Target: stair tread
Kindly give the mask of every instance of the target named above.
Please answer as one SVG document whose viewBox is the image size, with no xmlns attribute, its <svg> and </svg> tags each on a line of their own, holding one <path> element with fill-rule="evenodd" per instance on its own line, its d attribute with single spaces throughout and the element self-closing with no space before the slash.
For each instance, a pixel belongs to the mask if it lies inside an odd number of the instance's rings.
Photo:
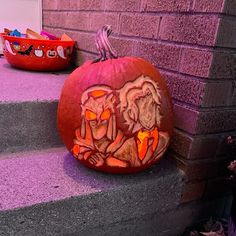
<svg viewBox="0 0 236 236">
<path fill-rule="evenodd" d="M 0 211 L 2 211 L 30 206 L 37 204 L 66 199 L 73 197 L 83 196 L 122 187 L 123 186 L 130 186 L 147 181 L 152 181 L 159 178 L 163 178 L 170 175 L 173 180 L 173 176 L 179 175 L 179 173 L 173 165 L 170 165 L 169 161 L 163 159 L 160 164 L 156 165 L 148 170 L 141 173 L 130 175 L 115 175 L 100 173 L 82 166 L 78 161 L 71 156 L 65 148 L 53 148 L 44 150 L 0 155 Z"/>
<path fill-rule="evenodd" d="M 59 98 L 61 89 L 63 85 L 64 81 L 70 72 L 71 71 L 66 71 L 54 73 L 47 72 L 37 72 L 20 70 L 15 68 L 11 67 L 8 63 L 4 58 L 0 58 L 0 79 L 1 83 L 0 90 L 0 103 L 7 102 L 22 102 L 39 101 L 58 100 Z"/>
</svg>

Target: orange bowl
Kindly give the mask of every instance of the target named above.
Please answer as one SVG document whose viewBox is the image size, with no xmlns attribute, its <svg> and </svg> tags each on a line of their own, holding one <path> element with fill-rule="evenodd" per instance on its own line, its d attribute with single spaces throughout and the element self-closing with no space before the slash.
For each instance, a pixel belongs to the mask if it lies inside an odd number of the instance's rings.
<svg viewBox="0 0 236 236">
<path fill-rule="evenodd" d="M 8 62 L 10 64 L 15 67 L 27 70 L 40 71 L 53 71 L 62 70 L 66 68 L 69 64 L 71 58 L 73 47 L 75 43 L 74 41 L 49 40 L 44 40 L 24 38 L 9 36 L 3 33 L 0 34 L 3 44 L 4 55 Z"/>
</svg>

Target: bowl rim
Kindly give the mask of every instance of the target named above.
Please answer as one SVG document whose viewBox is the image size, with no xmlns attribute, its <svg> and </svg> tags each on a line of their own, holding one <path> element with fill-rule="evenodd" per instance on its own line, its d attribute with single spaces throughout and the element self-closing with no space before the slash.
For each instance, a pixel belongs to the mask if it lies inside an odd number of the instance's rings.
<svg viewBox="0 0 236 236">
<path fill-rule="evenodd" d="M 15 40 L 24 41 L 33 41 L 35 43 L 46 43 L 46 44 L 50 43 L 61 44 L 59 43 L 66 44 L 75 44 L 76 41 L 72 40 L 70 41 L 54 40 L 47 39 L 43 40 L 39 39 L 23 38 L 19 37 L 6 35 L 5 33 L 0 33 L 0 38 L 1 36 L 4 40 L 8 40 L 8 39 L 12 41 L 12 40 L 15 41 L 13 40 L 17 41 Z"/>
</svg>

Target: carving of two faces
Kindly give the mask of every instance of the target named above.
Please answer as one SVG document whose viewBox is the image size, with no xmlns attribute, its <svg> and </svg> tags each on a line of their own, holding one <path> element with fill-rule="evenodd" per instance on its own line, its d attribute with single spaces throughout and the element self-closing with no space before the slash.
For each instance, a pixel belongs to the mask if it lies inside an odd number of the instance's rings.
<svg viewBox="0 0 236 236">
<path fill-rule="evenodd" d="M 114 91 L 109 86 L 94 86 L 84 91 L 81 98 L 82 118 L 81 126 L 75 130 L 74 146 L 71 151 L 76 158 L 87 161 L 92 165 L 99 167 L 105 165 L 105 166 L 125 168 L 126 167 L 139 167 L 155 161 L 162 156 L 168 145 L 169 141 L 169 137 L 168 132 L 159 132 L 160 123 L 163 117 L 161 107 L 161 92 L 158 86 L 153 80 L 148 77 L 141 76 L 134 81 L 126 83 L 120 90 Z M 127 127 L 126 132 L 117 126 L 118 112 L 123 123 L 123 127 Z"/>
</svg>

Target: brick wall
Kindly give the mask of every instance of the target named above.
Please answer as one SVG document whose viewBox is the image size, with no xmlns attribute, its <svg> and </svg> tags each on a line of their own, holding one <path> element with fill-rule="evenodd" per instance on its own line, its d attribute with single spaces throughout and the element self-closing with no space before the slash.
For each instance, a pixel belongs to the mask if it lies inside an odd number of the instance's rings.
<svg viewBox="0 0 236 236">
<path fill-rule="evenodd" d="M 225 188 L 224 176 L 227 164 L 224 143 L 225 137 L 235 132 L 236 126 L 236 35 L 236 4 L 235 0 L 144 0 L 43 0 L 43 26 L 45 30 L 60 35 L 65 32 L 78 42 L 79 48 L 77 52 L 76 64 L 78 65 L 89 59 L 95 59 L 97 54 L 94 39 L 97 29 L 106 23 L 113 26 L 113 35 L 109 38 L 121 57 L 125 55 L 143 57 L 159 68 L 169 87 L 174 102 L 175 122 L 175 130 L 171 146 L 171 154 L 175 159 L 179 167 L 185 171 L 187 178 L 182 200 L 185 202 L 224 192 Z"/>
</svg>

